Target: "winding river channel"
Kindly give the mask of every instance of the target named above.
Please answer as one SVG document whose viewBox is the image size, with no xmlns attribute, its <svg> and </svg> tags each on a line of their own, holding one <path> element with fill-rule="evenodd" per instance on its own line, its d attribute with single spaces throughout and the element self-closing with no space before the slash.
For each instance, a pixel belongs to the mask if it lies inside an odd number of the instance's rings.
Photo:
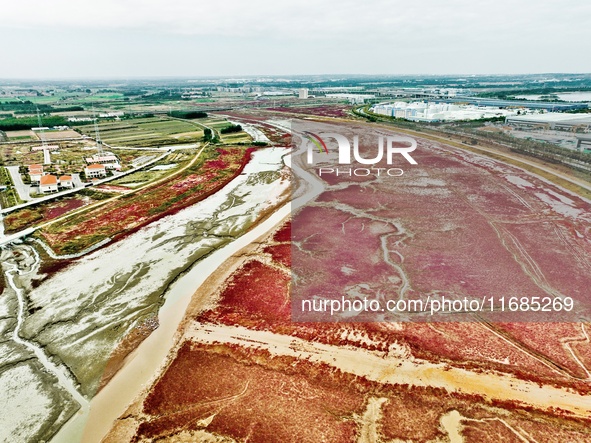
<svg viewBox="0 0 591 443">
<path fill-rule="evenodd" d="M 166 357 L 174 343 L 174 337 L 192 296 L 200 285 L 229 258 L 253 242 L 269 233 L 289 217 L 294 207 L 298 207 L 320 194 L 325 185 L 313 175 L 303 170 L 298 164 L 298 155 L 285 155 L 282 161 L 303 179 L 302 185 L 303 191 L 293 200 L 283 205 L 276 210 L 264 221 L 239 238 L 215 252 L 197 264 L 186 274 L 173 285 L 159 314 L 160 326 L 137 349 L 133 357 L 115 376 L 92 400 L 83 440 L 85 443 L 100 442 L 103 437 L 111 428 L 114 422 L 143 390 L 149 386 L 165 362 Z M 60 437 L 51 442 L 65 443 L 69 440 Z M 295 156 L 297 162 L 292 162 Z"/>
</svg>

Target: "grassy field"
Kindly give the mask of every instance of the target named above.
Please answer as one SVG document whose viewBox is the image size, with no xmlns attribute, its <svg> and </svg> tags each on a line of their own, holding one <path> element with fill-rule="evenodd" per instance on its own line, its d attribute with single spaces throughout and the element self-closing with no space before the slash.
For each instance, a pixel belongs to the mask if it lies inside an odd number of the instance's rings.
<svg viewBox="0 0 591 443">
<path fill-rule="evenodd" d="M 154 166 L 175 165 L 172 168 L 164 170 L 144 170 L 133 173 L 113 181 L 109 184 L 123 186 L 130 188 L 134 188 L 154 181 L 173 173 L 184 166 L 191 160 L 195 153 L 193 150 L 177 150 L 155 164 Z"/>
<path fill-rule="evenodd" d="M 37 138 L 34 132 L 30 130 L 20 130 L 16 131 L 6 131 L 6 135 L 9 141 L 18 141 L 33 140 L 37 140 Z"/>
<path fill-rule="evenodd" d="M 71 138 L 79 138 L 81 137 L 79 133 L 73 130 L 62 130 L 64 131 L 56 130 L 50 130 L 48 131 L 44 131 L 44 138 L 48 141 L 64 139 Z"/>
<path fill-rule="evenodd" d="M 81 103 L 106 102 L 116 100 L 120 100 L 124 98 L 124 95 L 120 93 L 95 93 L 97 94 L 92 94 L 76 98 L 76 102 Z"/>
<path fill-rule="evenodd" d="M 18 196 L 13 187 L 13 184 L 9 174 L 6 168 L 2 167 L 0 170 L 0 185 L 8 187 L 6 189 L 0 192 L 0 207 L 5 208 L 17 205 L 21 202 Z"/>
<path fill-rule="evenodd" d="M 41 104 L 54 105 L 67 103 L 71 100 L 77 100 L 81 98 L 84 94 L 79 92 L 71 92 L 61 91 L 53 94 L 55 95 L 29 96 L 21 96 L 20 99 L 24 101 L 29 101 L 35 104 Z"/>
<path fill-rule="evenodd" d="M 221 139 L 223 143 L 227 144 L 250 143 L 252 140 L 250 136 L 246 133 L 242 131 L 241 132 L 235 133 L 225 134 L 221 134 Z"/>
<path fill-rule="evenodd" d="M 203 119 L 199 119 L 199 123 L 200 123 L 217 131 L 219 131 L 224 128 L 228 127 L 231 125 L 226 119 L 219 117 L 208 117 Z"/>
<path fill-rule="evenodd" d="M 156 117 L 129 120 L 113 121 L 103 122 L 99 124 L 100 135 L 102 140 L 111 145 L 118 146 L 157 146 L 199 142 L 203 136 L 203 131 L 198 126 L 191 123 L 180 120 Z M 86 125 L 78 128 L 85 134 L 94 137 L 95 133 L 94 129 L 94 125 Z"/>
<path fill-rule="evenodd" d="M 139 171 L 116 180 L 112 181 L 111 184 L 120 186 L 124 186 L 130 188 L 134 188 L 143 185 L 161 178 L 167 175 L 170 171 L 152 171 L 149 170 L 145 171 Z"/>
<path fill-rule="evenodd" d="M 99 93 L 89 94 L 82 92 L 58 92 L 53 95 L 31 96 L 23 96 L 19 97 L 24 101 L 29 101 L 35 104 L 62 105 L 82 104 L 99 103 L 114 101 L 123 99 L 124 95 L 120 93 Z"/>
</svg>

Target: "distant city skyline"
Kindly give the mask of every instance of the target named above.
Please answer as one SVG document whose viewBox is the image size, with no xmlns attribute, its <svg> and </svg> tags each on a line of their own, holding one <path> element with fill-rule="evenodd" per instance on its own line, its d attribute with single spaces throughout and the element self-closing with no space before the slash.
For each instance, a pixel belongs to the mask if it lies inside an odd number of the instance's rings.
<svg viewBox="0 0 591 443">
<path fill-rule="evenodd" d="M 586 43 L 591 40 L 591 3 L 548 0 L 477 2 L 465 0 L 407 2 L 379 0 L 369 2 L 326 0 L 320 3 L 309 0 L 273 2 L 266 0 L 211 2 L 149 0 L 55 1 L 21 0 L 3 5 L 0 32 L 1 41 L 0 78 L 105 78 L 347 74 L 436 74 L 481 74 L 586 73 L 591 72 L 591 61 L 586 55 Z"/>
</svg>

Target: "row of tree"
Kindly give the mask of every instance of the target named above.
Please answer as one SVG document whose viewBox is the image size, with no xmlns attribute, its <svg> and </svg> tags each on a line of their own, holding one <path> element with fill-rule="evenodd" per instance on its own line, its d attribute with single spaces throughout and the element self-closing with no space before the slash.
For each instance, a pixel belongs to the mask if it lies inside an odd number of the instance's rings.
<svg viewBox="0 0 591 443">
<path fill-rule="evenodd" d="M 43 114 L 51 112 L 65 112 L 84 111 L 83 107 L 78 105 L 74 106 L 53 106 L 46 104 L 36 104 L 30 101 L 8 101 L 0 103 L 0 111 L 12 111 L 16 114 L 36 114 L 37 110 Z"/>
<path fill-rule="evenodd" d="M 191 119 L 196 119 L 205 118 L 209 115 L 207 113 L 200 111 L 182 111 L 178 110 L 180 111 L 172 111 L 169 115 L 176 118 Z"/>
<path fill-rule="evenodd" d="M 242 129 L 241 125 L 237 125 L 231 124 L 231 125 L 221 129 L 220 132 L 220 133 L 225 134 L 236 133 L 242 131 Z"/>
<path fill-rule="evenodd" d="M 205 142 L 218 143 L 219 141 L 219 139 L 215 133 L 209 128 L 205 128 L 204 131 L 204 140 Z"/>
<path fill-rule="evenodd" d="M 34 127 L 38 127 L 39 125 L 37 117 L 25 117 L 21 118 L 10 118 L 0 119 L 0 130 L 5 131 L 26 130 Z M 55 126 L 68 125 L 67 120 L 61 116 L 47 116 L 43 118 L 43 125 L 48 127 Z"/>
</svg>

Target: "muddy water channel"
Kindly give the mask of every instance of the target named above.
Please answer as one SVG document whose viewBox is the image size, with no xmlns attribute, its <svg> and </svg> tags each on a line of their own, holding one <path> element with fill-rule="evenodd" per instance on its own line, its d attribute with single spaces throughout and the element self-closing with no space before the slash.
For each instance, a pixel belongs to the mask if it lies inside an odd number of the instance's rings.
<svg viewBox="0 0 591 443">
<path fill-rule="evenodd" d="M 2 249 L 2 265 L 6 288 L 0 300 L 0 321 L 4 350 L 0 355 L 0 403 L 10 410 L 26 403 L 25 410 L 0 419 L 0 441 L 4 441 L 17 430 L 21 433 L 18 441 L 49 440 L 67 419 L 74 416 L 52 441 L 79 442 L 87 413 L 88 401 L 96 392 L 108 359 L 121 339 L 139 325 L 156 324 L 159 308 L 165 303 L 169 286 L 200 260 L 239 237 L 250 228 L 259 217 L 274 208 L 285 199 L 289 184 L 284 173 L 283 157 L 287 151 L 282 148 L 270 148 L 257 151 L 243 173 L 215 195 L 174 215 L 162 219 L 120 241 L 76 259 L 65 268 L 48 276 L 44 275 L 38 252 L 29 244 L 9 245 Z"/>
</svg>

